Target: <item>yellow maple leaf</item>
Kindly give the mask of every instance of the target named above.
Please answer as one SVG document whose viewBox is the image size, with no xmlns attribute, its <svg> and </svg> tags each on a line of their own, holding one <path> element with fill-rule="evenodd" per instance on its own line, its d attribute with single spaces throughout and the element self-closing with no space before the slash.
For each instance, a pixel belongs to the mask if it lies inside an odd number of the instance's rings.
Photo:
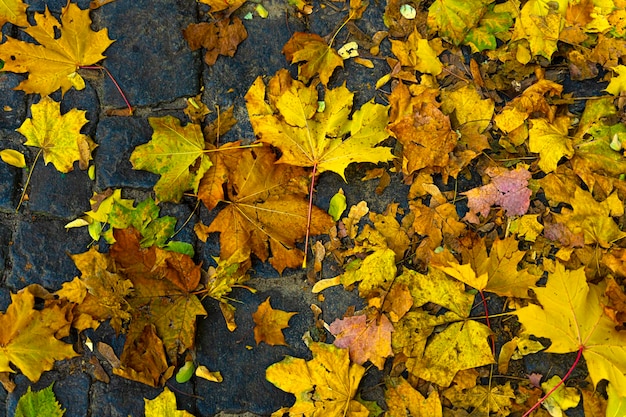
<svg viewBox="0 0 626 417">
<path fill-rule="evenodd" d="M 571 122 L 568 117 L 558 117 L 552 124 L 546 119 L 531 119 L 532 126 L 529 132 L 529 148 L 531 152 L 539 153 L 540 157 L 538 164 L 543 172 L 548 173 L 556 170 L 558 162 L 562 157 L 571 158 L 574 154 L 573 141 L 568 135 L 568 130 Z"/>
<path fill-rule="evenodd" d="M 438 48 L 434 49 L 431 45 L 434 41 L 430 41 L 422 38 L 416 28 L 415 28 L 406 41 L 390 39 L 391 47 L 393 53 L 399 60 L 402 66 L 410 67 L 415 71 L 434 75 L 438 75 L 443 71 L 443 66 L 438 57 L 442 50 L 440 39 Z"/>
<path fill-rule="evenodd" d="M 353 94 L 344 86 L 327 90 L 325 96 L 325 109 L 318 112 L 318 95 L 315 85 L 307 86 L 300 81 L 292 80 L 287 70 L 280 70 L 270 81 L 267 88 L 259 76 L 246 95 L 246 103 L 252 126 L 260 141 L 276 147 L 282 151 L 282 155 L 278 162 L 303 167 L 316 167 L 316 172 L 332 171 L 345 178 L 344 172 L 348 165 L 354 162 L 368 162 L 375 163 L 388 161 L 394 158 L 389 147 L 376 146 L 389 136 L 385 129 L 388 121 L 388 107 L 370 101 L 364 105 L 349 118 L 353 102 Z"/>
<path fill-rule="evenodd" d="M 430 31 L 438 31 L 440 35 L 457 45 L 463 41 L 468 31 L 477 25 L 485 10 L 490 1 L 484 0 L 436 0 L 429 8 L 427 21 Z"/>
<path fill-rule="evenodd" d="M 366 407 L 354 399 L 360 381 L 365 372 L 365 368 L 358 364 L 350 363 L 348 350 L 338 348 L 332 345 L 310 341 L 309 346 L 314 358 L 309 361 L 288 356 L 283 360 L 268 367 L 266 371 L 266 379 L 282 390 L 294 394 L 296 398 L 295 403 L 288 410 L 291 415 L 301 415 L 305 417 L 323 416 L 328 417 L 366 417 L 370 415 Z"/>
<path fill-rule="evenodd" d="M 79 356 L 74 351 L 71 344 L 63 343 L 57 337 L 64 337 L 68 335 L 69 323 L 67 318 L 69 314 L 70 304 L 64 306 L 52 305 L 41 310 L 34 309 L 36 299 L 28 286 L 17 294 L 11 294 L 11 303 L 5 313 L 0 313 L 0 372 L 16 372 L 11 366 L 11 363 L 18 368 L 33 382 L 37 382 L 44 371 L 52 369 L 55 361 Z"/>
<path fill-rule="evenodd" d="M 426 398 L 418 391 L 414 388 L 402 377 L 391 377 L 386 382 L 385 400 L 387 404 L 389 417 L 441 417 L 443 409 L 438 392 L 435 390 Z"/>
<path fill-rule="evenodd" d="M 488 386 L 478 385 L 468 388 L 462 388 L 457 385 L 455 385 L 443 392 L 443 396 L 450 400 L 456 407 L 469 408 L 473 408 L 476 415 L 488 416 L 495 412 L 498 416 L 506 416 L 511 413 L 511 409 L 514 403 L 515 395 L 514 391 L 509 382 L 504 385 L 498 385 Z"/>
<path fill-rule="evenodd" d="M 621 92 L 626 91 L 626 66 L 622 65 L 615 66 L 611 69 L 618 75 L 614 75 L 611 79 L 608 86 L 604 90 L 615 96 L 619 96 Z"/>
<path fill-rule="evenodd" d="M 89 10 L 81 10 L 76 4 L 68 2 L 67 6 L 63 8 L 60 22 L 47 10 L 43 13 L 35 13 L 34 18 L 36 25 L 26 27 L 25 32 L 40 44 L 31 43 L 9 37 L 0 47 L 0 57 L 4 62 L 4 70 L 19 73 L 29 72 L 28 78 L 15 87 L 28 93 L 36 93 L 46 96 L 60 88 L 63 94 L 73 86 L 79 89 L 84 88 L 84 80 L 75 72 L 82 66 L 87 66 L 95 64 L 105 58 L 103 52 L 114 42 L 108 38 L 107 29 L 103 29 L 97 32 L 93 32 L 90 27 L 92 22 L 89 16 Z M 60 36 L 54 31 L 59 30 Z"/>
<path fill-rule="evenodd" d="M 286 312 L 281 310 L 273 309 L 270 303 L 270 296 L 264 302 L 260 304 L 256 312 L 252 314 L 253 320 L 255 324 L 254 331 L 255 340 L 257 344 L 264 342 L 272 346 L 279 345 L 287 345 L 282 330 L 288 327 L 288 323 L 290 319 L 297 312 Z"/>
<path fill-rule="evenodd" d="M 205 144 L 200 125 L 191 123 L 182 127 L 179 120 L 172 116 L 166 116 L 158 118 L 148 118 L 153 131 L 151 141 L 147 143 L 136 147 L 131 155 L 130 160 L 134 169 L 141 169 L 161 175 L 154 188 L 157 201 L 169 201 L 178 202 L 185 191 L 192 190 L 197 193 L 200 181 L 212 164 L 205 148 Z"/>
<path fill-rule="evenodd" d="M 3 0 L 0 4 L 0 29 L 5 23 L 9 22 L 18 26 L 27 26 L 28 22 L 26 12 L 28 5 L 24 3 L 20 0 Z"/>
<path fill-rule="evenodd" d="M 590 377 L 595 387 L 603 379 L 607 379 L 622 397 L 626 396 L 626 333 L 616 330 L 614 322 L 604 313 L 603 307 L 607 302 L 602 286 L 588 284 L 585 275 L 584 268 L 568 272 L 562 264 L 557 262 L 555 271 L 549 275 L 546 287 L 539 287 L 534 289 L 541 306 L 532 304 L 514 312 L 523 326 L 523 334 L 549 338 L 553 342 L 544 352 L 553 353 L 567 353 L 579 351 L 585 359 Z"/>
<path fill-rule="evenodd" d="M 177 407 L 175 394 L 169 390 L 166 386 L 161 394 L 160 394 L 152 400 L 144 399 L 145 407 L 145 417 L 193 417 L 192 414 L 184 410 L 178 410 Z"/>
<path fill-rule="evenodd" d="M 47 96 L 41 99 L 38 103 L 31 106 L 32 117 L 24 121 L 24 123 L 16 130 L 27 138 L 25 145 L 34 146 L 41 148 L 45 163 L 52 163 L 58 171 L 65 173 L 73 170 L 73 162 L 78 161 L 81 169 L 86 169 L 92 157 L 91 152 L 97 145 L 87 136 L 79 132 L 87 122 L 85 115 L 86 111 L 73 109 L 62 115 L 60 111 L 60 104 Z"/>
<path fill-rule="evenodd" d="M 626 237 L 626 232 L 621 231 L 619 227 L 611 217 L 618 217 L 624 215 L 624 205 L 616 193 L 611 194 L 608 198 L 601 202 L 596 201 L 590 193 L 577 187 L 570 202 L 572 209 L 564 207 L 559 214 L 554 214 L 558 221 L 565 224 L 574 234 L 582 233 L 584 237 L 584 244 L 597 244 L 605 248 L 610 247 L 613 242 Z"/>
<path fill-rule="evenodd" d="M 296 32 L 285 45 L 282 51 L 289 62 L 293 63 L 306 62 L 298 67 L 298 77 L 307 84 L 318 73 L 323 86 L 327 85 L 332 74 L 337 67 L 343 67 L 343 58 L 319 35 L 311 33 Z"/>
<path fill-rule="evenodd" d="M 558 0 L 554 1 L 542 0 L 529 0 L 522 8 L 519 16 L 516 21 L 512 37 L 513 41 L 521 39 L 527 39 L 529 44 L 532 55 L 541 55 L 550 60 L 552 55 L 557 49 L 557 43 L 559 35 L 565 24 L 564 18 L 567 8 L 568 0 Z"/>
</svg>

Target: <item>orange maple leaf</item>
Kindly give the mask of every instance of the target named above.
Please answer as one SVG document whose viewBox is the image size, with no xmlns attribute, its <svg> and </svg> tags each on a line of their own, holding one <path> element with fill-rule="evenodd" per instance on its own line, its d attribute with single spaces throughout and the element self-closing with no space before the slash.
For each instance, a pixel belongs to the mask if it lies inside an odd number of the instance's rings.
<svg viewBox="0 0 626 417">
<path fill-rule="evenodd" d="M 229 258 L 238 250 L 251 251 L 263 261 L 268 260 L 270 248 L 272 253 L 270 263 L 281 273 L 287 267 L 299 267 L 305 254 L 294 244 L 305 236 L 307 227 L 307 186 L 303 169 L 285 164 L 276 164 L 275 156 L 268 147 L 239 150 L 240 156 L 225 161 L 231 173 L 228 185 L 228 205 L 220 211 L 205 232 L 220 232 L 220 257 L 224 259 Z M 325 211 L 313 206 L 311 218 L 311 233 L 317 234 L 326 232 L 333 224 L 332 219 Z"/>
<path fill-rule="evenodd" d="M 95 64 L 105 58 L 103 52 L 114 42 L 108 38 L 107 28 L 94 33 L 90 27 L 92 22 L 89 16 L 89 10 L 81 10 L 75 3 L 69 3 L 63 8 L 60 22 L 47 10 L 43 13 L 36 13 L 34 19 L 37 25 L 26 27 L 25 32 L 40 44 L 36 44 L 9 37 L 0 47 L 0 57 L 4 62 L 4 70 L 17 73 L 29 73 L 28 77 L 15 88 L 30 93 L 38 93 L 45 97 L 60 88 L 63 94 L 73 86 L 79 90 L 84 88 L 84 81 L 76 71 L 81 67 Z"/>
<path fill-rule="evenodd" d="M 219 55 L 233 57 L 236 52 L 238 45 L 246 39 L 248 35 L 244 26 L 239 18 L 235 17 L 234 18 L 221 20 L 211 23 L 203 22 L 189 24 L 183 32 L 184 37 L 192 50 L 196 50 L 202 47 L 206 49 L 206 53 L 204 59 L 207 65 L 214 65 Z"/>
<path fill-rule="evenodd" d="M 288 323 L 291 317 L 298 312 L 287 312 L 280 310 L 273 309 L 270 303 L 270 296 L 264 302 L 260 304 L 256 312 L 252 314 L 255 325 L 254 330 L 254 334 L 257 345 L 264 342 L 271 346 L 280 345 L 287 345 L 282 330 L 288 327 Z"/>
</svg>

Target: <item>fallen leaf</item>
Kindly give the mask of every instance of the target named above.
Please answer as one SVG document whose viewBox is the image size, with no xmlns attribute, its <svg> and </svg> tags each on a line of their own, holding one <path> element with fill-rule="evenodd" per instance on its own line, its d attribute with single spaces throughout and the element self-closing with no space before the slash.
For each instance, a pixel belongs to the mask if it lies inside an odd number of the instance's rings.
<svg viewBox="0 0 626 417">
<path fill-rule="evenodd" d="M 368 360 L 372 362 L 378 369 L 382 370 L 387 357 L 393 356 L 391 345 L 391 334 L 393 330 L 393 325 L 383 313 L 379 316 L 369 318 L 362 314 L 341 319 L 337 319 L 330 324 L 329 330 L 335 337 L 334 345 L 340 348 L 348 348 L 350 353 L 350 359 L 355 363 L 361 365 Z"/>
<path fill-rule="evenodd" d="M 0 6 L 0 28 L 7 22 L 11 23 L 17 26 L 28 26 L 28 23 L 26 11 L 28 7 L 28 4 L 24 4 L 22 0 L 4 0 Z"/>
<path fill-rule="evenodd" d="M 298 78 L 306 83 L 319 74 L 320 80 L 325 87 L 328 83 L 330 78 L 337 67 L 343 67 L 343 59 L 323 38 L 316 34 L 312 33 L 296 32 L 284 46 L 282 51 L 288 61 L 292 63 L 306 62 L 298 67 Z"/>
<path fill-rule="evenodd" d="M 385 399 L 388 407 L 388 417 L 442 417 L 442 405 L 437 391 L 431 392 L 426 399 L 420 392 L 415 389 L 402 377 L 390 378 L 386 381 Z"/>
<path fill-rule="evenodd" d="M 452 402 L 455 406 L 467 409 L 473 409 L 472 413 L 482 416 L 488 416 L 494 413 L 498 416 L 508 416 L 511 412 L 511 407 L 516 397 L 514 391 L 509 382 L 504 385 L 493 385 L 487 386 L 479 385 L 466 389 L 462 389 L 457 384 L 444 391 L 442 395 Z"/>
<path fill-rule="evenodd" d="M 531 152 L 539 153 L 540 157 L 538 164 L 543 172 L 548 173 L 556 170 L 558 162 L 564 157 L 571 158 L 574 154 L 573 142 L 568 133 L 570 122 L 570 118 L 565 116 L 556 118 L 552 124 L 545 119 L 531 119 L 532 126 L 529 132 L 529 148 Z"/>
<path fill-rule="evenodd" d="M 81 169 L 87 169 L 89 162 L 92 158 L 91 152 L 97 145 L 87 136 L 79 132 L 87 122 L 85 115 L 87 111 L 72 109 L 61 116 L 60 109 L 60 104 L 49 97 L 43 97 L 39 102 L 30 106 L 32 117 L 25 120 L 17 131 L 27 138 L 25 145 L 38 147 L 42 149 L 44 160 L 46 164 L 51 162 L 58 171 L 65 173 L 72 171 L 74 162 L 78 161 Z"/>
<path fill-rule="evenodd" d="M 208 380 L 208 381 L 220 383 L 223 382 L 223 378 L 220 372 L 218 371 L 210 371 L 209 369 L 202 365 L 201 365 L 197 367 L 195 374 L 198 377 Z"/>
<path fill-rule="evenodd" d="M 244 4 L 246 0 L 197 0 L 201 3 L 209 5 L 211 7 L 210 11 L 213 13 L 222 11 L 226 10 L 233 11 L 237 9 Z"/>
<path fill-rule="evenodd" d="M 253 330 L 257 345 L 264 342 L 271 346 L 280 345 L 287 345 L 282 330 L 288 327 L 288 323 L 290 319 L 297 312 L 287 312 L 280 310 L 272 309 L 270 302 L 270 296 L 264 302 L 260 304 L 256 312 L 252 316 L 255 326 Z"/>
<path fill-rule="evenodd" d="M 145 407 L 145 417 L 193 417 L 192 414 L 184 410 L 177 410 L 176 398 L 174 393 L 170 391 L 168 387 L 165 387 L 163 391 L 156 397 L 152 400 L 144 399 Z"/>
<path fill-rule="evenodd" d="M 240 158 L 233 158 L 234 166 L 228 166 L 230 170 L 230 179 L 228 187 L 228 203 L 218 214 L 206 231 L 210 232 L 220 232 L 220 255 L 222 259 L 229 258 L 238 250 L 249 251 L 257 256 L 263 261 L 267 260 L 271 249 L 270 263 L 281 273 L 287 266 L 293 268 L 301 265 L 305 254 L 295 246 L 296 241 L 302 239 L 306 235 L 308 205 L 306 201 L 308 194 L 307 186 L 303 181 L 304 172 L 301 168 L 283 164 L 276 164 L 274 153 L 267 147 L 240 150 Z M 334 223 L 328 214 L 313 205 L 311 221 L 311 234 L 325 233 Z"/>
<path fill-rule="evenodd" d="M 456 45 L 460 44 L 465 38 L 469 30 L 475 27 L 486 9 L 486 4 L 491 2 L 484 0 L 472 0 L 468 1 L 460 0 L 437 0 L 428 8 L 428 18 L 427 23 L 431 31 L 437 31 L 440 35 Z"/>
<path fill-rule="evenodd" d="M 19 398 L 15 412 L 14 417 L 37 417 L 41 416 L 52 417 L 62 417 L 65 413 L 66 410 L 62 409 L 60 404 L 59 404 L 53 391 L 54 382 L 47 387 L 41 390 L 35 392 L 31 391 L 31 387 L 28 386 L 26 393 Z"/>
<path fill-rule="evenodd" d="M 65 304 L 62 308 L 58 305 L 52 305 L 41 310 L 34 309 L 35 299 L 28 286 L 17 294 L 11 294 L 11 302 L 5 313 L 0 313 L 0 372 L 16 373 L 11 364 L 15 366 L 32 382 L 37 382 L 43 372 L 52 369 L 55 361 L 72 358 L 79 355 L 73 349 L 71 344 L 63 343 L 56 335 L 63 329 L 69 329 L 68 312 L 71 308 L 71 304 Z M 59 337 L 68 336 L 67 331 Z"/>
<path fill-rule="evenodd" d="M 130 158 L 134 169 L 141 169 L 161 175 L 154 188 L 157 201 L 168 201 L 179 202 L 185 191 L 192 190 L 195 194 L 198 190 L 200 180 L 211 166 L 211 161 L 205 150 L 205 144 L 200 125 L 196 124 L 188 124 L 182 127 L 179 120 L 171 116 L 166 116 L 158 118 L 148 118 L 153 131 L 151 141 L 135 148 Z"/>
<path fill-rule="evenodd" d="M 398 58 L 402 66 L 409 67 L 414 71 L 431 74 L 436 76 L 442 72 L 443 66 L 438 56 L 442 51 L 441 40 L 435 49 L 431 46 L 431 42 L 434 44 L 434 41 L 429 41 L 422 38 L 416 27 L 406 41 L 390 39 L 392 53 Z"/>
<path fill-rule="evenodd" d="M 22 168 L 26 167 L 25 158 L 22 152 L 10 149 L 5 149 L 0 152 L 0 158 L 6 163 L 10 165 L 18 168 Z"/>
<path fill-rule="evenodd" d="M 270 81 L 267 88 L 259 76 L 246 94 L 246 103 L 252 126 L 260 141 L 279 148 L 282 153 L 278 163 L 307 167 L 315 167 L 317 173 L 332 171 L 340 175 L 345 180 L 344 172 L 348 165 L 354 162 L 368 162 L 375 163 L 388 161 L 394 158 L 389 147 L 376 146 L 389 136 L 384 129 L 388 121 L 388 107 L 370 101 L 364 105 L 349 118 L 353 102 L 353 94 L 344 86 L 326 90 L 324 111 L 318 112 L 318 96 L 315 85 L 307 86 L 299 81 L 293 80 L 286 70 L 280 70 Z"/>
<path fill-rule="evenodd" d="M 615 330 L 614 322 L 604 314 L 602 305 L 606 303 L 601 286 L 588 284 L 583 269 L 568 271 L 561 263 L 557 262 L 555 271 L 549 274 L 546 287 L 533 288 L 541 305 L 531 304 L 514 312 L 523 326 L 523 334 L 549 338 L 553 342 L 544 352 L 551 353 L 568 353 L 582 350 L 592 382 L 596 386 L 603 379 L 607 379 L 622 397 L 626 396 L 626 363 L 623 359 L 626 355 L 626 333 Z"/>
<path fill-rule="evenodd" d="M 24 31 L 38 43 L 37 44 L 8 37 L 4 43 L 0 44 L 0 59 L 4 61 L 4 71 L 19 73 L 29 73 L 28 78 L 15 87 L 29 94 L 39 94 L 44 97 L 60 89 L 63 95 L 73 86 L 80 90 L 84 87 L 84 82 L 76 71 L 81 67 L 93 65 L 105 58 L 103 52 L 114 42 L 108 38 L 107 28 L 96 32 L 92 31 L 89 10 L 82 10 L 74 3 L 68 3 L 61 13 L 61 20 L 57 20 L 48 9 L 42 13 L 35 13 L 34 18 L 36 25 L 27 27 Z"/>
<path fill-rule="evenodd" d="M 206 49 L 204 60 L 207 65 L 214 65 L 220 55 L 233 57 L 237 50 L 238 45 L 246 39 L 248 35 L 244 25 L 237 16 L 232 18 L 228 18 L 211 23 L 203 22 L 189 24 L 183 32 L 183 35 L 192 50 L 196 50 L 202 47 Z"/>
<path fill-rule="evenodd" d="M 520 14 L 517 20 L 513 31 L 512 40 L 527 39 L 532 55 L 541 55 L 549 60 L 557 49 L 557 42 L 561 31 L 565 23 L 564 17 L 568 3 L 568 0 L 557 0 L 553 1 L 539 0 L 530 0 L 522 6 Z"/>
<path fill-rule="evenodd" d="M 348 350 L 338 348 L 332 345 L 316 342 L 309 342 L 309 348 L 313 355 L 313 359 L 306 361 L 302 359 L 288 356 L 283 360 L 268 367 L 266 371 L 266 379 L 280 389 L 295 395 L 296 401 L 288 410 L 291 415 L 301 415 L 305 417 L 321 416 L 336 417 L 369 417 L 369 411 L 360 403 L 354 399 L 360 381 L 365 372 L 365 368 L 357 364 L 350 363 Z"/>
</svg>

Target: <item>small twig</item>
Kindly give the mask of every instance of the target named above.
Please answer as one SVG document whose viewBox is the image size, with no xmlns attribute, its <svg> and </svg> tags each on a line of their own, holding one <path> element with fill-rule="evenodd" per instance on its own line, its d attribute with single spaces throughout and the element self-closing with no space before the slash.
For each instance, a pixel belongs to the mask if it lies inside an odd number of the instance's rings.
<svg viewBox="0 0 626 417">
<path fill-rule="evenodd" d="M 99 65 L 94 65 L 92 66 L 79 66 L 80 69 L 88 69 L 95 70 L 95 69 L 104 71 L 109 77 L 113 83 L 120 94 L 129 110 L 129 114 L 131 115 L 133 114 L 133 110 L 123 91 L 118 83 L 112 75 L 108 69 L 103 66 Z"/>
</svg>

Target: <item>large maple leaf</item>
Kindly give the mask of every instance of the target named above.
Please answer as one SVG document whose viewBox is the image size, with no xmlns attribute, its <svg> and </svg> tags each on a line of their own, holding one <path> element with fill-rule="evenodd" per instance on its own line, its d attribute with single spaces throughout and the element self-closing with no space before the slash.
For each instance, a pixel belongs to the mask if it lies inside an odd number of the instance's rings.
<svg viewBox="0 0 626 417">
<path fill-rule="evenodd" d="M 40 310 L 34 309 L 35 303 L 35 297 L 28 287 L 17 294 L 10 295 L 12 302 L 4 313 L 0 313 L 0 372 L 16 372 L 9 364 L 15 365 L 33 382 L 37 382 L 44 371 L 52 369 L 55 361 L 70 358 L 77 356 L 70 344 L 65 343 L 57 338 L 67 336 L 70 324 L 68 320 L 70 304 L 66 304 L 62 307 L 58 305 L 52 305 Z"/>
<path fill-rule="evenodd" d="M 113 41 L 108 38 L 107 28 L 94 33 L 90 27 L 92 22 L 89 16 L 89 10 L 81 10 L 75 3 L 69 3 L 63 9 L 60 22 L 48 11 L 34 14 L 35 26 L 28 26 L 24 31 L 39 44 L 24 41 L 9 37 L 0 47 L 0 57 L 4 62 L 4 70 L 17 73 L 29 73 L 28 78 L 15 87 L 28 93 L 48 95 L 60 88 L 63 94 L 73 86 L 79 89 L 84 88 L 84 82 L 76 71 L 82 66 L 93 65 L 105 58 L 103 53 Z"/>
<path fill-rule="evenodd" d="M 220 258 L 227 259 L 238 250 L 251 251 L 263 261 L 268 260 L 270 247 L 272 254 L 271 263 L 280 273 L 287 267 L 296 267 L 302 264 L 304 253 L 294 244 L 306 235 L 308 204 L 306 182 L 302 168 L 284 164 L 276 164 L 274 153 L 267 147 L 240 150 L 240 158 L 230 158 L 226 163 L 236 163 L 229 167 L 231 173 L 228 188 L 228 205 L 224 207 L 205 231 L 210 232 L 220 232 Z M 326 232 L 333 224 L 332 218 L 320 208 L 313 207 L 311 218 L 311 233 L 317 234 Z"/>
<path fill-rule="evenodd" d="M 49 97 L 43 97 L 39 102 L 31 106 L 32 117 L 24 121 L 17 131 L 27 138 L 25 145 L 34 146 L 41 148 L 45 163 L 53 163 L 57 170 L 64 173 L 72 171 L 74 162 L 79 161 L 80 169 L 86 169 L 92 157 L 91 152 L 97 145 L 87 136 L 79 132 L 87 121 L 84 110 L 72 109 L 61 116 L 60 110 L 60 103 L 53 100 Z"/>
<path fill-rule="evenodd" d="M 553 342 L 544 352 L 553 353 L 568 353 L 582 350 L 582 355 L 585 359 L 588 371 L 594 386 L 604 379 L 608 380 L 622 398 L 626 396 L 626 332 L 616 330 L 615 324 L 604 312 L 603 305 L 608 304 L 602 286 L 588 284 L 585 275 L 584 268 L 568 272 L 562 264 L 557 262 L 555 271 L 549 275 L 546 286 L 533 289 L 541 306 L 531 304 L 514 312 L 523 326 L 523 333 L 548 338 Z"/>
<path fill-rule="evenodd" d="M 328 417 L 367 417 L 370 413 L 363 405 L 354 399 L 360 381 L 365 372 L 365 368 L 358 364 L 350 363 L 348 350 L 322 343 L 310 342 L 309 347 L 314 357 L 309 361 L 288 356 L 280 362 L 274 364 L 266 369 L 266 379 L 282 390 L 294 394 L 296 398 L 295 404 L 287 410 L 292 415 L 301 415 L 305 417 L 323 416 Z"/>
<path fill-rule="evenodd" d="M 388 107 L 370 101 L 364 105 L 349 118 L 353 103 L 353 94 L 344 86 L 327 90 L 325 96 L 325 110 L 318 111 L 318 95 L 315 85 L 308 86 L 292 78 L 286 70 L 280 70 L 270 81 L 266 89 L 261 77 L 257 78 L 246 95 L 246 103 L 252 126 L 260 141 L 276 147 L 282 151 L 282 155 L 278 162 L 303 167 L 315 167 L 316 172 L 332 171 L 340 175 L 345 179 L 344 171 L 351 162 L 368 162 L 375 163 L 388 161 L 394 158 L 389 147 L 375 147 L 389 136 L 385 129 L 388 122 Z"/>
<path fill-rule="evenodd" d="M 134 169 L 141 169 L 161 175 L 154 188 L 157 200 L 178 202 L 185 191 L 192 190 L 197 193 L 200 181 L 204 174 L 212 165 L 211 161 L 205 150 L 205 144 L 200 125 L 191 123 L 182 127 L 179 120 L 170 115 L 158 118 L 149 118 L 153 133 L 151 141 L 135 148 L 130 158 Z"/>
</svg>

